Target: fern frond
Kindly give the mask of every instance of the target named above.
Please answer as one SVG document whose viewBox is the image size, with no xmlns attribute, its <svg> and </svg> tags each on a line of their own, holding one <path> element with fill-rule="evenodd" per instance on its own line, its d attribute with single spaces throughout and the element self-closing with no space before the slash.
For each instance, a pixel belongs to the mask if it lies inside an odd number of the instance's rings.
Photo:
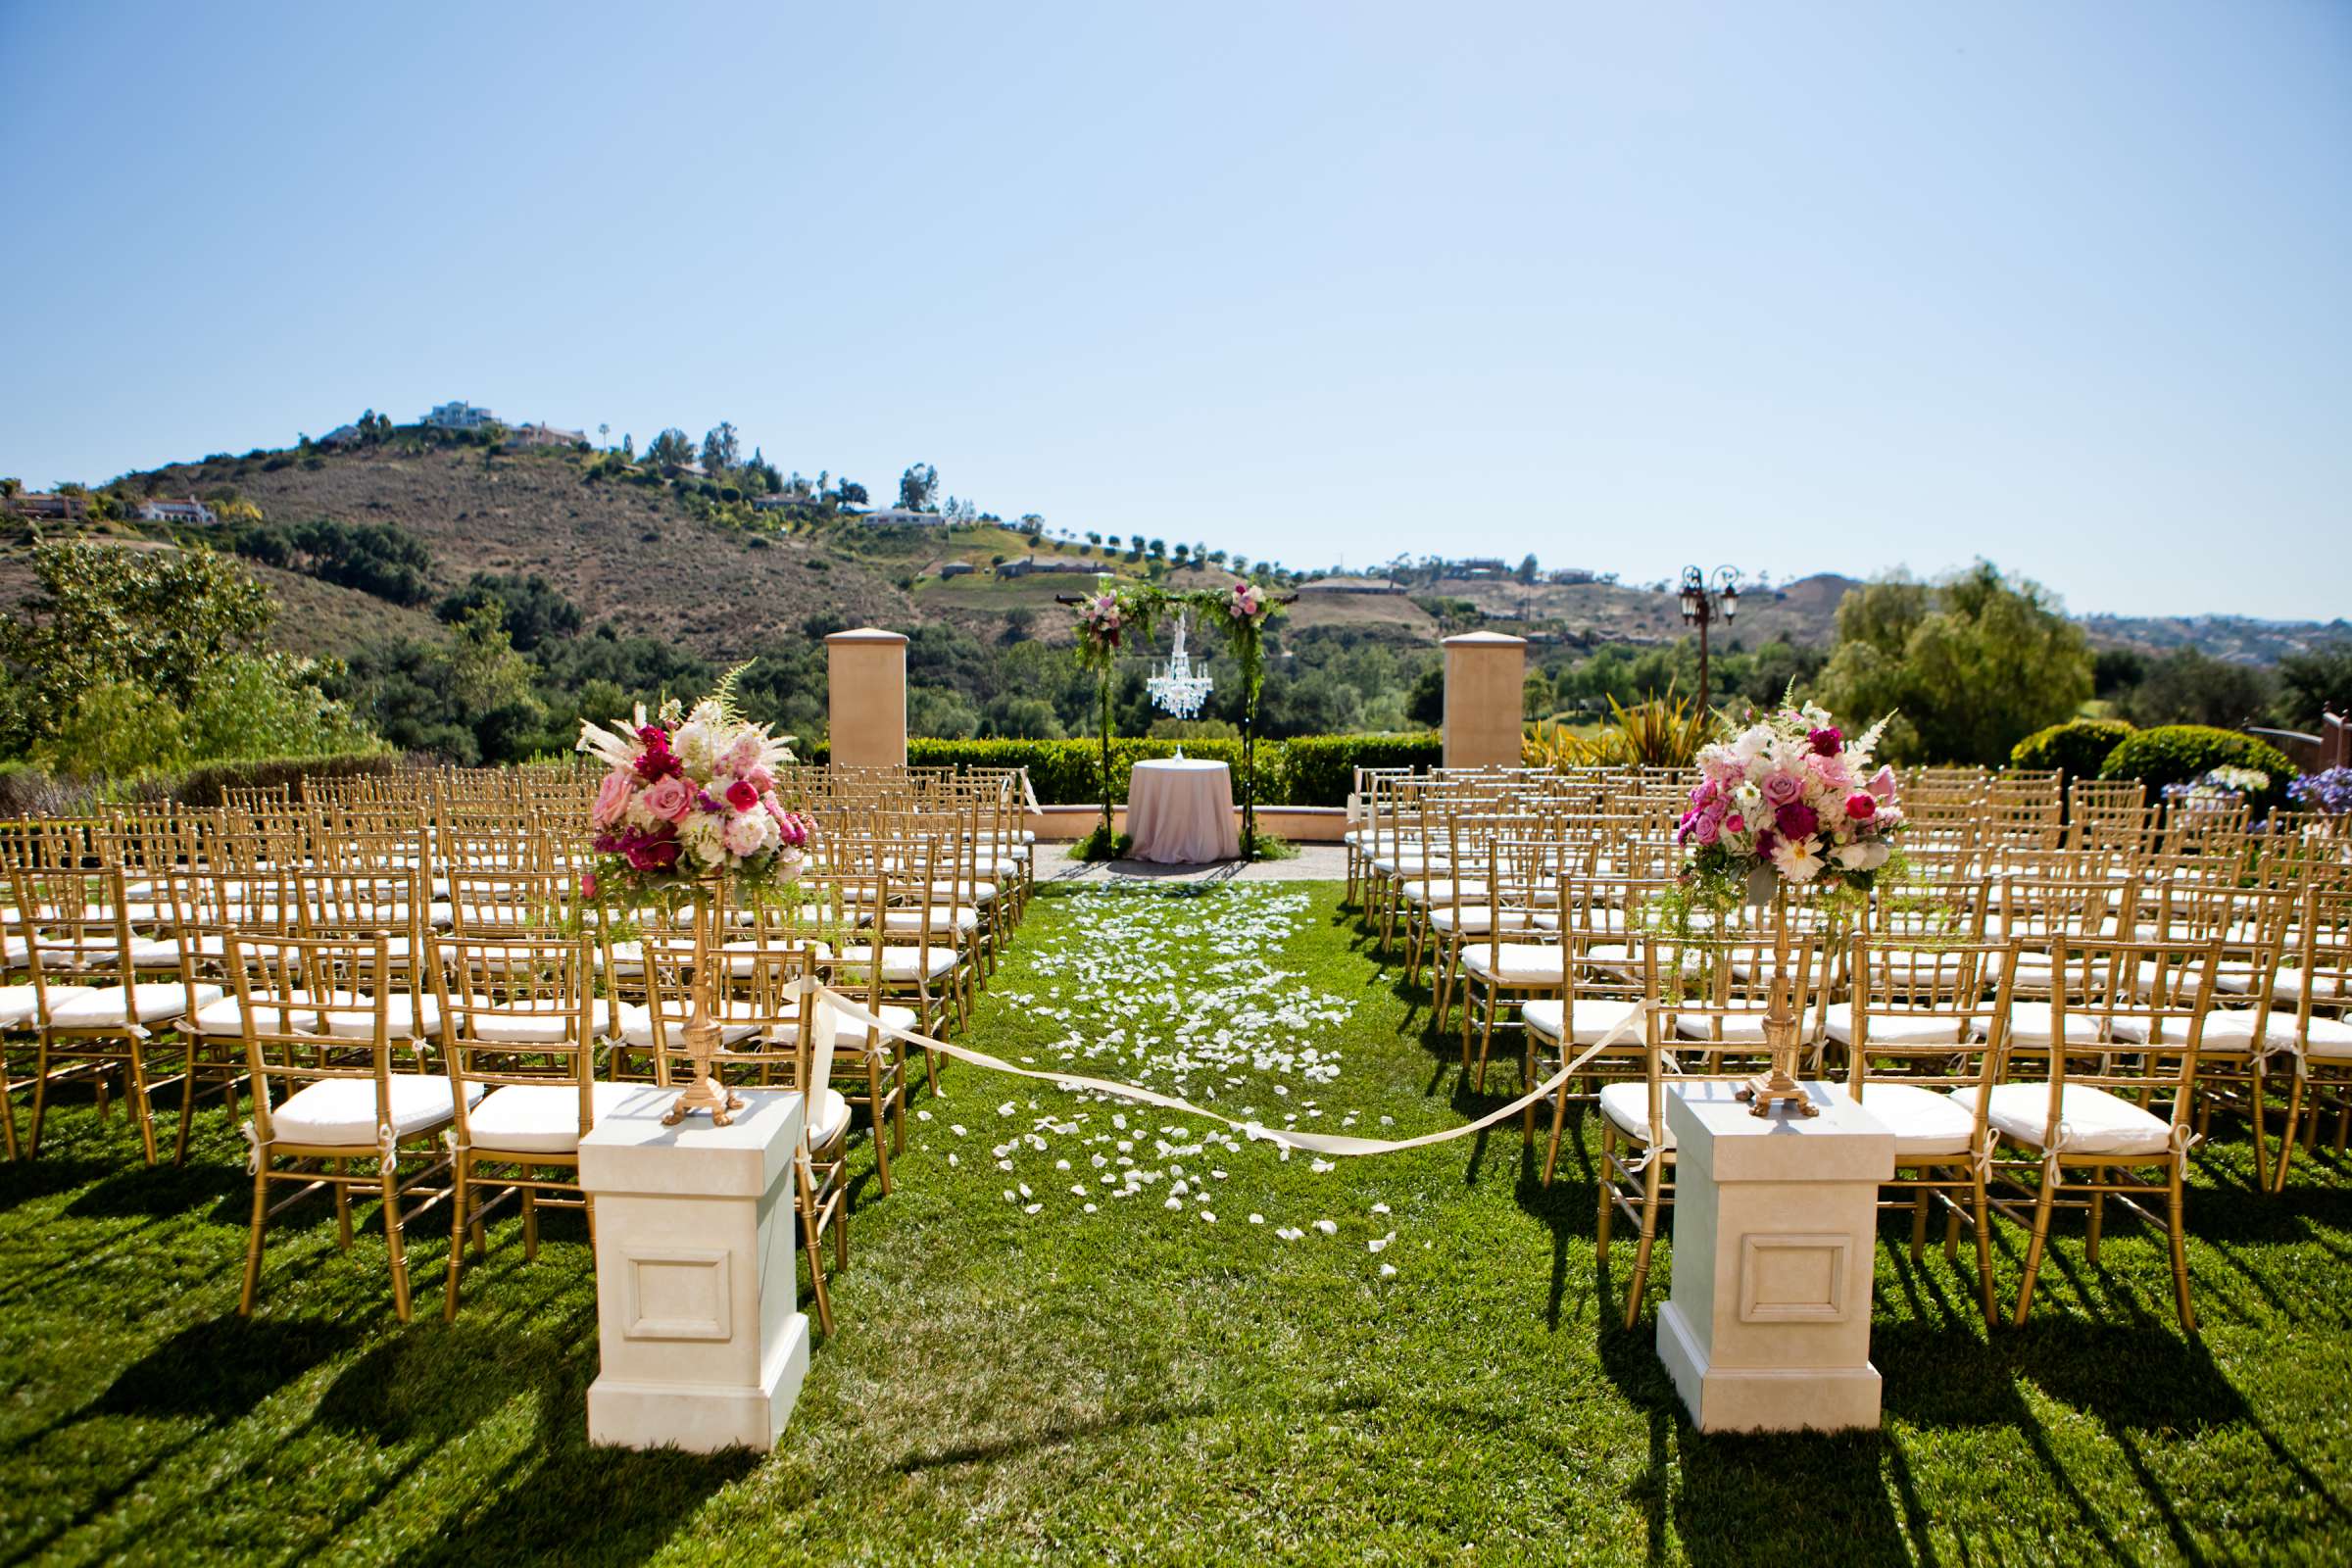
<svg viewBox="0 0 2352 1568">
<path fill-rule="evenodd" d="M 722 720 L 728 723 L 740 722 L 741 714 L 737 705 L 737 689 L 741 676 L 758 662 L 756 658 L 738 663 L 726 671 L 711 690 L 709 700 L 716 704 Z"/>
</svg>

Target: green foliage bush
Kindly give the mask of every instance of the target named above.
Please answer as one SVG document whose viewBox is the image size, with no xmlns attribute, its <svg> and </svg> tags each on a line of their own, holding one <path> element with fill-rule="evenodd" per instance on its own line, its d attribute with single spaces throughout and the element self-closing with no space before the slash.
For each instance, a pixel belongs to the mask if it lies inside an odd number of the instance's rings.
<svg viewBox="0 0 2352 1568">
<path fill-rule="evenodd" d="M 2147 786 L 2152 799 L 2164 786 L 2192 781 L 2215 767 L 2230 766 L 2256 768 L 2270 776 L 2271 788 L 2249 797 L 2257 820 L 2283 800 L 2284 785 L 2297 774 L 2293 763 L 2279 751 L 2250 735 L 2199 725 L 2167 725 L 2136 732 L 2115 747 L 2103 762 L 2098 776 L 2108 779 L 2136 779 Z"/>
<path fill-rule="evenodd" d="M 1443 735 L 1430 733 L 1398 736 L 1355 735 L 1299 736 L 1283 743 L 1283 795 L 1277 798 L 1282 805 L 1344 807 L 1352 788 L 1355 767 L 1435 767 L 1443 761 Z"/>
<path fill-rule="evenodd" d="M 2010 752 L 2011 766 L 2035 770 L 2060 768 L 2069 779 L 2097 777 L 2108 756 L 2122 741 L 2138 732 L 2133 724 L 2120 719 L 2080 718 L 2041 729 L 2022 740 Z"/>
<path fill-rule="evenodd" d="M 305 777 L 341 777 L 393 774 L 416 765 L 398 753 L 378 752 L 301 758 L 272 758 L 203 764 L 189 770 L 171 787 L 170 794 L 183 805 L 202 808 L 220 806 L 229 788 L 295 786 Z"/>
</svg>

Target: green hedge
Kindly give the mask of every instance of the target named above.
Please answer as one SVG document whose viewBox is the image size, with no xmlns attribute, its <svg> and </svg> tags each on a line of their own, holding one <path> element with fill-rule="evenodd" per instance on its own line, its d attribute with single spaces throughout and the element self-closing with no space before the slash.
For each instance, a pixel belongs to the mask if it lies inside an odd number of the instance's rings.
<svg viewBox="0 0 2352 1568">
<path fill-rule="evenodd" d="M 1260 805 L 1345 806 L 1355 766 L 1436 766 L 1442 759 L 1442 738 L 1433 733 L 1407 736 L 1311 736 L 1283 741 L 1261 740 L 1256 747 Z M 1040 805 L 1094 805 L 1098 801 L 1099 739 L 992 740 L 910 737 L 907 761 L 916 766 L 1025 767 Z M 1172 739 L 1121 738 L 1112 741 L 1113 802 L 1126 801 L 1130 771 L 1135 761 L 1177 755 L 1225 761 L 1236 770 L 1238 792 L 1242 746 L 1238 739 Z M 829 761 L 829 746 L 820 742 L 798 748 L 805 760 Z"/>
<path fill-rule="evenodd" d="M 307 777 L 339 777 L 393 774 L 412 767 L 410 760 L 400 753 L 387 752 L 301 758 L 262 759 L 202 764 L 187 771 L 171 789 L 169 794 L 185 806 L 208 808 L 222 805 L 227 789 L 295 785 Z"/>
<path fill-rule="evenodd" d="M 2136 779 L 2147 786 L 2152 801 L 2165 785 L 2189 782 L 2218 766 L 2253 767 L 2271 776 L 2271 788 L 2249 797 L 2257 821 L 2284 800 L 2284 785 L 2297 774 L 2294 765 L 2282 753 L 2256 738 L 2234 731 L 2200 725 L 2167 725 L 2136 732 L 2118 745 L 2103 762 L 2098 776 L 2109 779 Z"/>
<path fill-rule="evenodd" d="M 2068 779 L 2094 778 L 2115 747 L 2137 732 L 2134 725 L 2120 719 L 2080 718 L 2035 731 L 2013 747 L 2009 760 L 2014 767 L 2033 769 L 2062 768 Z"/>
<path fill-rule="evenodd" d="M 1440 765 L 1443 759 L 1443 737 L 1436 732 L 1404 736 L 1305 736 L 1284 743 L 1284 804 L 1328 807 L 1345 806 L 1353 785 L 1355 767 L 1412 767 L 1426 769 Z"/>
</svg>

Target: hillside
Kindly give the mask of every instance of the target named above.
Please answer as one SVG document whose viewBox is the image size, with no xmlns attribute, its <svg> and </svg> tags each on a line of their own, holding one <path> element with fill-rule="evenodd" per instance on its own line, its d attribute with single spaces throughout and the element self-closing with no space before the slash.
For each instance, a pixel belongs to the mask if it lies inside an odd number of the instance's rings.
<svg viewBox="0 0 2352 1568">
<path fill-rule="evenodd" d="M 434 595 L 458 588 L 475 571 L 542 575 L 594 623 L 656 637 L 715 661 L 737 656 L 768 633 L 802 630 L 814 616 L 902 627 L 937 620 L 991 638 L 1016 611 L 1029 612 L 1031 633 L 1058 642 L 1069 634 L 1054 598 L 1092 585 L 1084 573 L 998 577 L 995 564 L 1034 554 L 1141 576 L 1147 565 L 1048 535 L 1036 548 L 1012 526 L 873 528 L 851 516 L 790 520 L 689 499 L 668 486 L 606 473 L 593 455 L 566 448 L 507 449 L 403 441 L 336 452 L 221 456 L 125 476 L 118 488 L 128 497 L 235 496 L 274 525 L 327 518 L 348 524 L 394 523 L 429 549 Z M 1294 627 L 1353 632 L 1382 643 L 1425 644 L 1471 623 L 1575 645 L 1669 642 L 1686 635 L 1673 594 L 1616 584 L 1445 580 L 1402 596 L 1306 592 L 1291 612 Z M 433 633 L 431 614 L 290 571 L 256 566 L 283 606 L 277 640 L 302 654 L 341 653 L 369 638 Z M 2082 622 L 2096 644 L 2161 652 L 2191 644 L 2223 659 L 2261 663 L 2352 627 L 2225 617 L 2089 617 Z M 1822 573 L 1742 595 L 1738 620 L 1719 634 L 1726 645 L 1830 644 L 1837 606 L 1855 579 Z M 24 525 L 0 543 L 0 607 L 26 592 Z M 174 531 L 160 524 L 116 522 L 102 531 L 155 548 L 170 548 Z M 1162 579 L 1176 586 L 1223 585 L 1231 573 L 1173 566 Z M 964 562 L 971 572 L 943 579 L 940 566 Z"/>
</svg>

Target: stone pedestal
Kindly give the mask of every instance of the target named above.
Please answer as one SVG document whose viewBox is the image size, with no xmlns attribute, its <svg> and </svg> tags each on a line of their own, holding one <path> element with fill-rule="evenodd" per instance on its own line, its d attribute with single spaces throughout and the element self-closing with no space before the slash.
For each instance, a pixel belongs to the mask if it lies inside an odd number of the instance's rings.
<svg viewBox="0 0 2352 1568">
<path fill-rule="evenodd" d="M 830 755 L 834 766 L 900 767 L 906 764 L 906 636 L 867 626 L 827 636 Z"/>
<path fill-rule="evenodd" d="M 1881 1378 L 1868 1359 L 1879 1188 L 1893 1173 L 1894 1136 L 1835 1085 L 1805 1084 L 1821 1114 L 1806 1118 L 1784 1112 L 1760 1119 L 1734 1098 L 1735 1083 L 1697 1082 L 1669 1089 L 1666 1120 L 1675 1139 L 1672 1295 L 1659 1311 L 1656 1348 L 1694 1422 L 1704 1433 L 1876 1429 L 1880 1423 Z"/>
<path fill-rule="evenodd" d="M 805 1110 L 798 1093 L 742 1090 L 747 1104 L 724 1129 L 698 1115 L 671 1129 L 660 1123 L 677 1092 L 650 1088 L 596 1124 L 580 1145 L 580 1178 L 593 1200 L 601 1370 L 587 1396 L 590 1442 L 601 1445 L 711 1451 L 735 1446 L 771 1449 L 799 1394 L 809 1356 L 809 1328 L 797 1303 L 795 1168 Z"/>
<path fill-rule="evenodd" d="M 1521 765 L 1526 641 L 1520 637 L 1481 631 L 1444 639 L 1443 760 L 1446 767 Z"/>
</svg>

